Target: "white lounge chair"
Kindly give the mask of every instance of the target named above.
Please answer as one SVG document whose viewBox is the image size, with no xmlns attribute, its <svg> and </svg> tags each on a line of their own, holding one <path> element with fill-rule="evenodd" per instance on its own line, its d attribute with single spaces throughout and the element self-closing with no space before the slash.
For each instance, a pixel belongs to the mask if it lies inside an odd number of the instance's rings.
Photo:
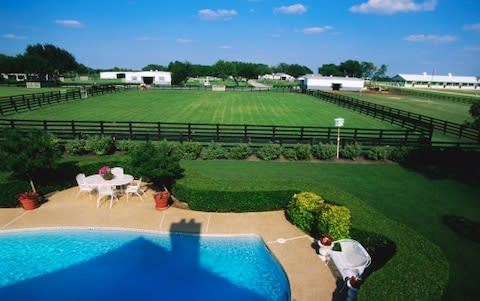
<svg viewBox="0 0 480 301">
<path fill-rule="evenodd" d="M 371 261 L 371 257 L 362 245 L 358 242 L 354 240 L 350 239 L 344 239 L 333 242 L 335 244 L 340 244 L 341 251 L 330 250 L 330 258 L 334 263 L 337 269 L 341 275 L 343 280 L 345 280 L 352 277 L 352 276 L 361 277 L 366 267 L 370 265 Z"/>
<path fill-rule="evenodd" d="M 100 202 L 102 198 L 106 196 L 110 196 L 110 208 L 112 208 L 113 200 L 114 197 L 118 202 L 118 199 L 115 188 L 113 186 L 107 185 L 99 185 L 97 189 L 98 189 L 97 208 L 99 208 Z"/>
<path fill-rule="evenodd" d="M 79 188 L 78 194 L 77 192 L 77 200 L 81 192 L 88 192 L 90 198 L 91 200 L 91 194 L 96 188 L 96 186 L 87 183 L 85 174 L 81 173 L 76 176 L 76 180 Z"/>
<path fill-rule="evenodd" d="M 135 194 L 141 198 L 142 202 L 144 201 L 144 200 L 140 193 L 140 187 L 142 178 L 140 176 L 140 179 L 136 180 L 133 181 L 132 184 L 127 186 L 126 190 L 127 198 L 127 202 L 129 201 L 129 197 L 130 193 Z"/>
</svg>

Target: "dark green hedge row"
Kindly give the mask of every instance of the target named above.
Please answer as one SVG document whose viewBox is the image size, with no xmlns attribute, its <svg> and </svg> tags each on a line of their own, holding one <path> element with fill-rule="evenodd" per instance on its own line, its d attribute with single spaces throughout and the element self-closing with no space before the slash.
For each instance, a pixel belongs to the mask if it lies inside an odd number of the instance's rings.
<svg viewBox="0 0 480 301">
<path fill-rule="evenodd" d="M 188 187 L 182 184 L 177 183 L 173 188 L 173 193 L 177 199 L 187 202 L 191 209 L 200 211 L 217 212 L 248 212 L 267 211 L 284 209 L 294 194 L 300 192 L 293 190 L 267 191 L 230 191 L 208 190 L 204 190 Z"/>
</svg>

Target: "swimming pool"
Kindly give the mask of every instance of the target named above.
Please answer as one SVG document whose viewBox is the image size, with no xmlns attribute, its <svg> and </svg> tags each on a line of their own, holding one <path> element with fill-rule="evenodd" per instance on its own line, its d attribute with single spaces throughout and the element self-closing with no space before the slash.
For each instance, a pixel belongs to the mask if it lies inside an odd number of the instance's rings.
<svg viewBox="0 0 480 301">
<path fill-rule="evenodd" d="M 230 236 L 215 236 L 172 234 L 161 234 L 137 231 L 96 229 L 43 229 L 34 231 L 16 231 L 0 233 L 0 300 L 193 300 L 290 300 L 290 289 L 287 277 L 281 267 L 260 238 L 254 235 Z"/>
</svg>

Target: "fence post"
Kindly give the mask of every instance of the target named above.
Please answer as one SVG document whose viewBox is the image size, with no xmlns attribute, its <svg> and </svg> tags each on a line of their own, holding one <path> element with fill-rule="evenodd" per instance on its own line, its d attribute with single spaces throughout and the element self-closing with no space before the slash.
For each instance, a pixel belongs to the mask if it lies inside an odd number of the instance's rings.
<svg viewBox="0 0 480 301">
<path fill-rule="evenodd" d="M 274 126 L 276 125 L 272 126 L 272 142 L 274 142 L 276 138 L 276 126 Z"/>
<path fill-rule="evenodd" d="M 10 99 L 11 103 L 14 108 L 15 112 L 18 112 L 17 105 L 16 107 L 16 103 L 13 99 L 11 95 Z"/>
<path fill-rule="evenodd" d="M 161 122 L 157 122 L 158 139 L 159 141 L 161 138 Z"/>
<path fill-rule="evenodd" d="M 217 122 L 216 127 L 216 141 L 219 141 L 219 134 L 220 128 L 219 130 L 219 125 Z"/>
<path fill-rule="evenodd" d="M 45 120 L 43 120 L 43 127 L 46 132 L 48 130 L 47 121 Z"/>
<path fill-rule="evenodd" d="M 71 120 L 71 126 L 73 137 L 74 139 L 76 136 L 75 121 L 73 120 Z"/>
<path fill-rule="evenodd" d="M 100 121 L 100 130 L 102 136 L 104 133 L 104 122 L 102 121 Z"/>
<path fill-rule="evenodd" d="M 130 120 L 128 124 L 129 126 L 129 137 L 131 140 L 133 136 L 133 132 L 132 123 Z"/>
</svg>

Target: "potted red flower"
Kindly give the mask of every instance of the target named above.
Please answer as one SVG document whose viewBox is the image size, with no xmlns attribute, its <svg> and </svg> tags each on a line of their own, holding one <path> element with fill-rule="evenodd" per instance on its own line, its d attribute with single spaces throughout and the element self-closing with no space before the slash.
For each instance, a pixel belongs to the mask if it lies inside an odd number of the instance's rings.
<svg viewBox="0 0 480 301">
<path fill-rule="evenodd" d="M 319 239 L 320 244 L 324 246 L 331 246 L 333 242 L 333 238 L 331 236 L 327 235 L 321 235 Z"/>
<path fill-rule="evenodd" d="M 319 252 L 319 256 L 321 260 L 326 261 L 327 261 L 327 257 L 329 256 L 330 251 L 333 247 L 333 239 L 331 236 L 327 235 L 321 235 L 319 239 L 318 238 Z"/>
<path fill-rule="evenodd" d="M 17 199 L 21 202 L 22 206 L 25 210 L 32 210 L 38 207 L 39 205 L 38 199 L 40 195 L 36 192 L 24 192 L 17 195 Z"/>
<path fill-rule="evenodd" d="M 347 295 L 347 299 L 348 301 L 352 301 L 356 300 L 358 291 L 362 282 L 362 279 L 358 278 L 360 277 L 353 276 L 348 279 L 347 284 L 348 290 Z"/>
<path fill-rule="evenodd" d="M 170 197 L 170 193 L 167 191 L 159 191 L 161 192 L 156 192 L 154 195 L 154 199 L 156 204 L 155 208 L 158 210 L 163 210 L 168 208 L 168 202 Z"/>
</svg>

